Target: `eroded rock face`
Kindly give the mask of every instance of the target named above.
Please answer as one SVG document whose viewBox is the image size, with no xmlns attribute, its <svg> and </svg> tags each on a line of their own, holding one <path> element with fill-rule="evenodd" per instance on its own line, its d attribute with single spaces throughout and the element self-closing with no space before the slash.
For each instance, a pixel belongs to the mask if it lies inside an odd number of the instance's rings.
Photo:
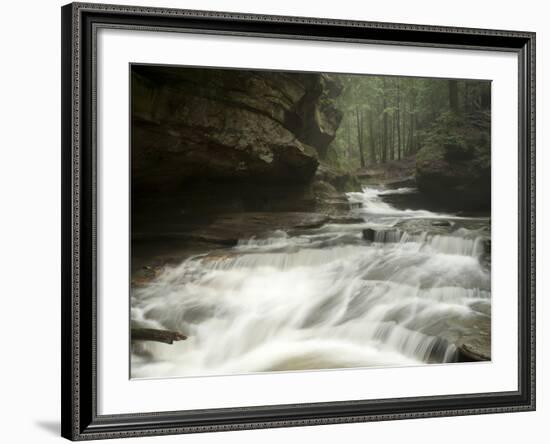
<svg viewBox="0 0 550 444">
<path fill-rule="evenodd" d="M 310 181 L 335 134 L 341 119 L 341 113 L 328 100 L 340 94 L 341 86 L 337 79 L 323 74 L 256 71 L 166 68 L 138 66 L 132 70 L 132 175 L 134 192 L 182 188 L 195 181 L 266 183 L 304 184 Z"/>
</svg>

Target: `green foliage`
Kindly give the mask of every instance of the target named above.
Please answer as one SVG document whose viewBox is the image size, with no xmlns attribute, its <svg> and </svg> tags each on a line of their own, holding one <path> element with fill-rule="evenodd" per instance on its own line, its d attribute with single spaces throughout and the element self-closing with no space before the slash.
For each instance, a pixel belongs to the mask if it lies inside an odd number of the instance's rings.
<svg viewBox="0 0 550 444">
<path fill-rule="evenodd" d="M 465 119 L 457 114 L 448 111 L 441 114 L 430 127 L 429 129 L 421 131 L 423 142 L 423 147 L 417 154 L 417 159 L 422 160 L 426 160 L 429 158 L 433 160 L 438 160 L 442 159 L 446 156 L 454 154 L 457 157 L 467 157 L 470 153 L 469 147 L 466 140 Z"/>
<path fill-rule="evenodd" d="M 417 153 L 420 148 L 428 146 L 424 154 L 429 152 L 431 146 L 442 145 L 455 148 L 448 151 L 467 155 L 467 138 L 471 136 L 470 131 L 463 128 L 471 127 L 471 116 L 490 111 L 490 83 L 485 81 L 436 79 L 361 75 L 341 75 L 340 79 L 343 85 L 343 92 L 336 100 L 337 105 L 344 115 L 334 140 L 329 148 L 326 161 L 332 166 L 349 171 L 387 161 L 403 158 Z M 459 100 L 455 104 L 456 112 L 452 113 L 450 109 L 450 95 Z M 480 135 L 478 130 L 476 137 Z"/>
<path fill-rule="evenodd" d="M 423 145 L 421 149 L 417 154 L 417 162 L 421 163 L 442 160 L 452 163 L 467 160 L 483 164 L 490 162 L 490 133 L 489 129 L 490 113 L 484 112 L 473 115 L 463 113 L 459 114 L 448 111 L 441 114 L 427 130 L 422 131 Z"/>
</svg>

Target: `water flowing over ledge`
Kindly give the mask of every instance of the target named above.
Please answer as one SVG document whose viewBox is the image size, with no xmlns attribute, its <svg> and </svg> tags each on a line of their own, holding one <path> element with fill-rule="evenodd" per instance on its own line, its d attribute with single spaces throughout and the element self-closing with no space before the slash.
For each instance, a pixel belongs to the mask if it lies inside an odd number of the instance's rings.
<svg viewBox="0 0 550 444">
<path fill-rule="evenodd" d="M 316 228 L 272 232 L 266 236 L 239 240 L 235 246 L 190 257 L 179 265 L 167 268 L 153 282 L 133 289 L 131 314 L 133 323 L 152 328 L 164 328 L 183 332 L 189 339 L 172 345 L 149 343 L 134 348 L 132 355 L 132 377 L 188 376 L 294 370 L 406 365 L 453 362 L 459 359 L 458 346 L 466 341 L 474 341 L 490 355 L 491 280 L 487 247 L 490 236 L 490 219 L 468 218 L 422 210 L 400 209 L 384 201 L 384 195 L 411 193 L 412 189 L 385 190 L 366 188 L 361 192 L 348 193 L 352 215 L 363 222 L 342 224 L 328 223 Z M 365 239 L 364 230 L 373 230 L 373 240 Z"/>
</svg>

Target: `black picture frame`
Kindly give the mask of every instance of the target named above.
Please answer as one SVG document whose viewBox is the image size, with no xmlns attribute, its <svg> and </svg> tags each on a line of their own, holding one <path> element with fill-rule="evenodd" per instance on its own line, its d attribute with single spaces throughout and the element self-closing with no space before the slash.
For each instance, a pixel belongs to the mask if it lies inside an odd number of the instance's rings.
<svg viewBox="0 0 550 444">
<path fill-rule="evenodd" d="M 535 33 L 526 32 L 351 21 L 313 18 L 271 16 L 95 4 L 73 3 L 62 7 L 62 128 L 62 436 L 72 440 L 111 438 L 277 427 L 523 411 L 535 410 Z M 517 54 L 519 65 L 519 131 L 518 148 L 519 170 L 519 233 L 518 306 L 519 311 L 518 348 L 518 391 L 460 395 L 335 402 L 128 414 L 102 416 L 97 414 L 96 347 L 96 234 L 95 59 L 96 31 L 99 27 L 152 30 L 348 42 L 505 51 Z"/>
</svg>

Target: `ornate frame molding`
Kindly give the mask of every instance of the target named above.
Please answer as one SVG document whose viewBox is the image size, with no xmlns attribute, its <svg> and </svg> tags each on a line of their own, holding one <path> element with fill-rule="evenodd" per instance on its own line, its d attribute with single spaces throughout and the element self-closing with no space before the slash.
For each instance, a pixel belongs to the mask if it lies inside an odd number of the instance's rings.
<svg viewBox="0 0 550 444">
<path fill-rule="evenodd" d="M 62 436 L 72 440 L 80 440 L 325 424 L 524 411 L 535 410 L 535 76 L 535 33 L 526 32 L 309 18 L 78 3 L 62 7 L 62 417 Z M 97 416 L 96 361 L 96 246 L 95 120 L 96 116 L 95 55 L 96 30 L 100 27 L 267 37 L 404 45 L 517 52 L 519 63 L 519 221 L 519 388 L 518 392 L 510 392 L 365 401 L 356 401 L 189 411 Z"/>
</svg>

